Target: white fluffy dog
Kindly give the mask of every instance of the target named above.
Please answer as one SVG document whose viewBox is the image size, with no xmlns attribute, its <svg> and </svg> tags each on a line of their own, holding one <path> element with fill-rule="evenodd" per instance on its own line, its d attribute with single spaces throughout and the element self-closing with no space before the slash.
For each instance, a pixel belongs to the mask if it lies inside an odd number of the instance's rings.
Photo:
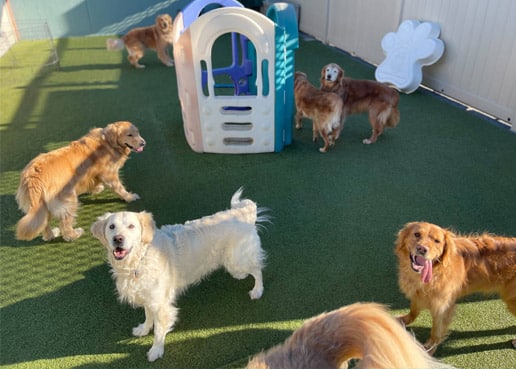
<svg viewBox="0 0 516 369">
<path fill-rule="evenodd" d="M 153 344 L 147 355 L 150 362 L 163 357 L 165 336 L 173 327 L 177 317 L 178 309 L 174 306 L 177 296 L 189 286 L 196 283 L 218 268 L 223 267 L 236 279 L 242 279 L 249 275 L 253 275 L 255 282 L 254 287 L 249 293 L 251 299 L 259 299 L 263 293 L 262 270 L 266 252 L 262 249 L 257 227 L 260 222 L 268 219 L 262 214 L 264 209 L 260 208 L 253 201 L 240 198 L 243 190 L 239 189 L 231 198 L 231 209 L 188 222 L 183 225 L 166 225 L 157 230 L 151 213 L 143 212 L 137 213 L 131 212 L 105 213 L 91 226 L 91 232 L 107 248 L 109 261 L 116 284 L 120 300 L 136 307 L 145 307 L 145 322 L 133 329 L 133 336 L 146 336 L 154 326 L 154 339 Z"/>
</svg>

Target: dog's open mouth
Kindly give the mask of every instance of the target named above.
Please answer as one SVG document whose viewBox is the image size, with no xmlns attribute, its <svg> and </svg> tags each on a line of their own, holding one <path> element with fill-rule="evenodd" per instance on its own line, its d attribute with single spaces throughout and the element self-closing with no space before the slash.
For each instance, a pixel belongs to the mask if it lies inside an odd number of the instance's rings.
<svg viewBox="0 0 516 369">
<path fill-rule="evenodd" d="M 144 146 L 143 145 L 136 148 L 126 143 L 126 146 L 130 149 L 135 152 L 139 152 L 137 153 L 143 152 L 144 148 Z"/>
<path fill-rule="evenodd" d="M 412 269 L 416 272 L 421 274 L 421 279 L 423 283 L 429 283 L 432 277 L 433 269 L 432 261 L 427 259 L 422 256 L 418 255 L 414 256 L 415 255 L 410 254 L 411 264 Z"/>
<path fill-rule="evenodd" d="M 130 251 L 131 250 L 120 247 L 116 247 L 113 251 L 113 254 L 116 260 L 121 260 L 125 258 L 130 252 Z"/>
</svg>

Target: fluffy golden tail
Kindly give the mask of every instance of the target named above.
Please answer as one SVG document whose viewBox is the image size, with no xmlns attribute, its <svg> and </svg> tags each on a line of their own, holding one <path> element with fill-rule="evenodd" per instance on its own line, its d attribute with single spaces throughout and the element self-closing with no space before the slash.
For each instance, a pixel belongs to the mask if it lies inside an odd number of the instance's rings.
<svg viewBox="0 0 516 369">
<path fill-rule="evenodd" d="M 122 50 L 125 46 L 125 44 L 122 39 L 114 39 L 110 38 L 106 40 L 106 46 L 108 51 L 113 51 Z"/>
<path fill-rule="evenodd" d="M 20 208 L 27 214 L 21 218 L 17 224 L 16 229 L 16 238 L 19 240 L 31 240 L 38 236 L 47 226 L 49 216 L 49 212 L 46 206 L 39 186 L 33 186 L 29 183 L 21 183 L 15 196 Z"/>
<path fill-rule="evenodd" d="M 331 312 L 322 314 L 309 320 L 282 344 L 256 356 L 249 362 L 247 369 L 290 368 L 339 368 L 351 359 L 361 359 L 356 367 L 365 368 L 451 368 L 431 357 L 424 349 L 401 325 L 396 319 L 392 317 L 382 305 L 371 303 L 356 303 Z"/>
<path fill-rule="evenodd" d="M 388 118 L 386 122 L 386 126 L 391 128 L 396 127 L 400 120 L 400 113 L 397 106 L 395 106 L 391 108 L 391 113 Z"/>
</svg>

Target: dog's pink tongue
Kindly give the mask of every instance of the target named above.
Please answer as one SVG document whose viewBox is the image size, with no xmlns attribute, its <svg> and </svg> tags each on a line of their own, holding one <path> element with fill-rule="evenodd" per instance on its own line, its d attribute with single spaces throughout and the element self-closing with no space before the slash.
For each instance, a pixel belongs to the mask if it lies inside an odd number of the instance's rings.
<svg viewBox="0 0 516 369">
<path fill-rule="evenodd" d="M 139 153 L 142 152 L 143 152 L 144 146 L 140 146 L 140 147 L 135 150 Z"/>
<path fill-rule="evenodd" d="M 424 259 L 422 263 L 419 264 L 423 266 L 423 268 L 421 272 L 421 279 L 423 283 L 429 283 L 432 277 L 432 262 L 433 261 L 422 258 L 423 259 Z M 419 259 L 418 262 L 419 263 Z"/>
</svg>

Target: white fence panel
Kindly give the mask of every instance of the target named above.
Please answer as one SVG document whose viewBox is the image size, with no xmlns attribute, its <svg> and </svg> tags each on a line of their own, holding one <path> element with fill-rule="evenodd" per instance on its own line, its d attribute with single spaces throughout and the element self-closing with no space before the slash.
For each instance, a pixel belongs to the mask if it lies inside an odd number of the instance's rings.
<svg viewBox="0 0 516 369">
<path fill-rule="evenodd" d="M 445 44 L 444 56 L 435 64 L 424 68 L 423 84 L 462 102 L 512 124 L 512 129 L 516 131 L 516 59 L 516 1 L 510 0 L 320 0 L 288 0 L 293 3 L 299 4 L 301 8 L 300 30 L 363 59 L 373 64 L 379 64 L 385 57 L 381 48 L 381 40 L 386 33 L 397 30 L 398 25 L 404 20 L 409 19 L 437 22 L 441 28 L 441 38 Z"/>
</svg>

